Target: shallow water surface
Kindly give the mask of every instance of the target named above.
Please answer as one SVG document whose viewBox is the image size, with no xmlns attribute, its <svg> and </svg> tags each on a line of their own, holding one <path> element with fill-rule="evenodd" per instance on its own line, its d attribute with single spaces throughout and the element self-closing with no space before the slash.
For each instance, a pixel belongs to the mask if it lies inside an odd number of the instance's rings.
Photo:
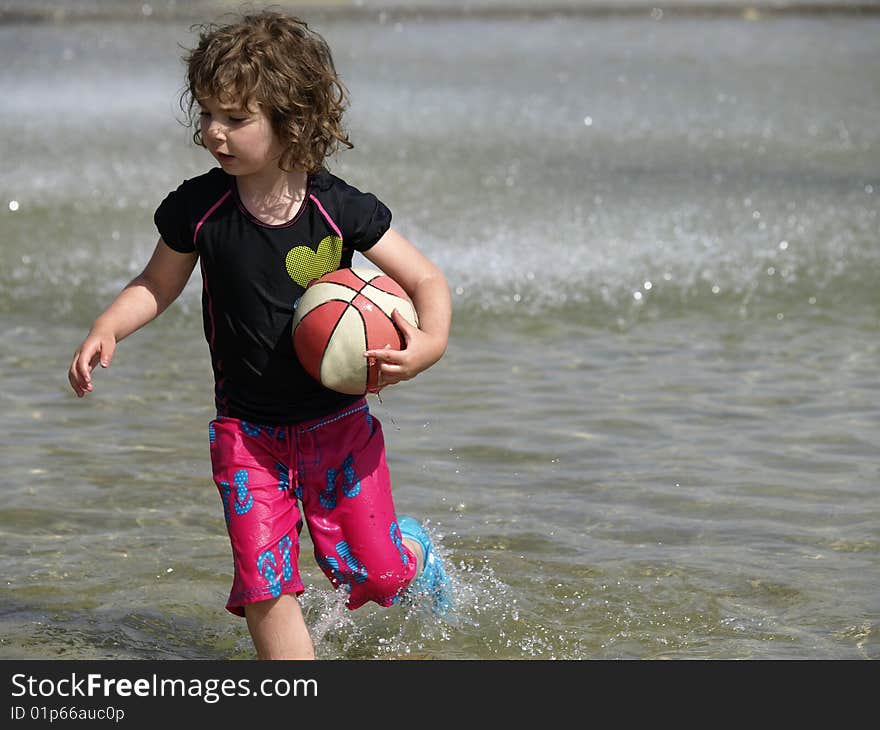
<svg viewBox="0 0 880 730">
<path fill-rule="evenodd" d="M 455 318 L 448 354 L 434 369 L 370 402 L 384 424 L 398 509 L 425 518 L 450 568 L 458 610 L 449 621 L 435 621 L 419 608 L 346 610 L 315 565 L 305 532 L 300 568 L 308 588 L 302 602 L 322 658 L 580 659 L 880 658 L 880 438 L 878 249 L 880 24 L 875 17 L 671 18 L 407 19 L 399 23 L 338 16 L 315 25 L 329 39 L 352 96 L 350 125 L 356 148 L 332 160 L 333 171 L 382 198 L 394 211 L 396 225 L 444 268 L 454 293 Z M 213 395 L 207 347 L 201 334 L 198 274 L 167 314 L 123 343 L 85 401 L 74 399 L 65 378 L 70 358 L 96 314 L 142 266 L 156 241 L 151 214 L 167 192 L 211 163 L 176 119 L 188 22 L 0 25 L 0 131 L 6 141 L 0 173 L 0 367 L 5 420 L 0 536 L 6 572 L 0 610 L 3 658 L 248 658 L 253 653 L 244 623 L 223 611 L 232 569 L 222 512 L 209 472 L 207 437 Z"/>
</svg>

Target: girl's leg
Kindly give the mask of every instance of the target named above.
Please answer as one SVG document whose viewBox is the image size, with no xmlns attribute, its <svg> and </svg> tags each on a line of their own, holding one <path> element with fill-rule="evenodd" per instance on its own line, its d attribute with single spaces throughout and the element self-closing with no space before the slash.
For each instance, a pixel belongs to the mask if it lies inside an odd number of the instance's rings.
<svg viewBox="0 0 880 730">
<path fill-rule="evenodd" d="M 276 598 L 249 604 L 244 608 L 248 627 L 259 659 L 266 660 L 294 660 L 315 659 L 314 647 L 297 598 L 289 593 Z"/>
<path fill-rule="evenodd" d="M 298 571 L 299 536 L 302 525 L 295 491 L 291 488 L 290 435 L 287 430 L 262 426 L 228 418 L 212 421 L 210 430 L 212 467 L 222 502 L 233 554 L 234 570 L 233 582 L 226 608 L 235 615 L 245 617 L 259 658 L 268 659 L 295 658 L 314 658 L 314 651 L 296 595 L 305 590 Z"/>
<path fill-rule="evenodd" d="M 416 540 L 404 536 L 402 539 L 403 544 L 415 555 L 417 563 L 417 567 L 414 580 L 421 574 L 424 566 L 424 552 L 420 543 Z"/>
<path fill-rule="evenodd" d="M 297 435 L 300 459 L 299 477 L 302 487 L 302 504 L 318 564 L 333 585 L 349 589 L 348 608 L 355 609 L 371 600 L 384 607 L 392 605 L 417 573 L 420 554 L 403 541 L 397 523 L 380 422 L 371 417 L 365 404 L 319 423 L 300 427 Z"/>
</svg>

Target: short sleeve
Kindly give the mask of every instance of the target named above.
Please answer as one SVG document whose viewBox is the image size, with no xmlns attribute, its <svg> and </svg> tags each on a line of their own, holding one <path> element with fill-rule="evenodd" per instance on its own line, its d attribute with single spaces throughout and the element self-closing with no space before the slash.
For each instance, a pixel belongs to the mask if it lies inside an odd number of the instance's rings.
<svg viewBox="0 0 880 730">
<path fill-rule="evenodd" d="M 162 239 L 172 249 L 181 253 L 189 253 L 195 251 L 191 224 L 184 201 L 185 197 L 181 186 L 166 197 L 155 211 L 154 222 Z"/>
<path fill-rule="evenodd" d="M 372 247 L 390 228 L 392 215 L 390 210 L 373 194 L 361 192 L 353 187 L 345 186 L 340 202 L 341 217 L 340 226 L 345 244 L 356 251 L 365 251 Z"/>
</svg>

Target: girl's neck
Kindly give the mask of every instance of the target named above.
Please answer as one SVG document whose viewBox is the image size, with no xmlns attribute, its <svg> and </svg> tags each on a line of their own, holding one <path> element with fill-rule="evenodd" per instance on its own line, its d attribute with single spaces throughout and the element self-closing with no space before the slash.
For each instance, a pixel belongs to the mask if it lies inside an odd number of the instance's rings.
<svg viewBox="0 0 880 730">
<path fill-rule="evenodd" d="M 294 217 L 300 208 L 307 194 L 307 175 L 304 171 L 296 170 L 288 172 L 277 168 L 272 171 L 257 175 L 249 175 L 237 176 L 235 181 L 239 197 L 243 205 L 259 220 L 270 225 L 278 225 L 286 223 Z"/>
</svg>

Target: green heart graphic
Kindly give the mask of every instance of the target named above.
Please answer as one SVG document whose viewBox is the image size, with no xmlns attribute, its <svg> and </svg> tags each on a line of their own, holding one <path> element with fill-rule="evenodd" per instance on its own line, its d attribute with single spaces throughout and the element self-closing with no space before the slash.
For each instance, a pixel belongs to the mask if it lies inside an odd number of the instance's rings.
<svg viewBox="0 0 880 730">
<path fill-rule="evenodd" d="M 342 246 L 343 242 L 340 237 L 331 235 L 322 239 L 316 252 L 307 246 L 296 246 L 287 253 L 285 262 L 287 272 L 294 281 L 304 288 L 313 280 L 338 268 L 341 261 Z"/>
</svg>

